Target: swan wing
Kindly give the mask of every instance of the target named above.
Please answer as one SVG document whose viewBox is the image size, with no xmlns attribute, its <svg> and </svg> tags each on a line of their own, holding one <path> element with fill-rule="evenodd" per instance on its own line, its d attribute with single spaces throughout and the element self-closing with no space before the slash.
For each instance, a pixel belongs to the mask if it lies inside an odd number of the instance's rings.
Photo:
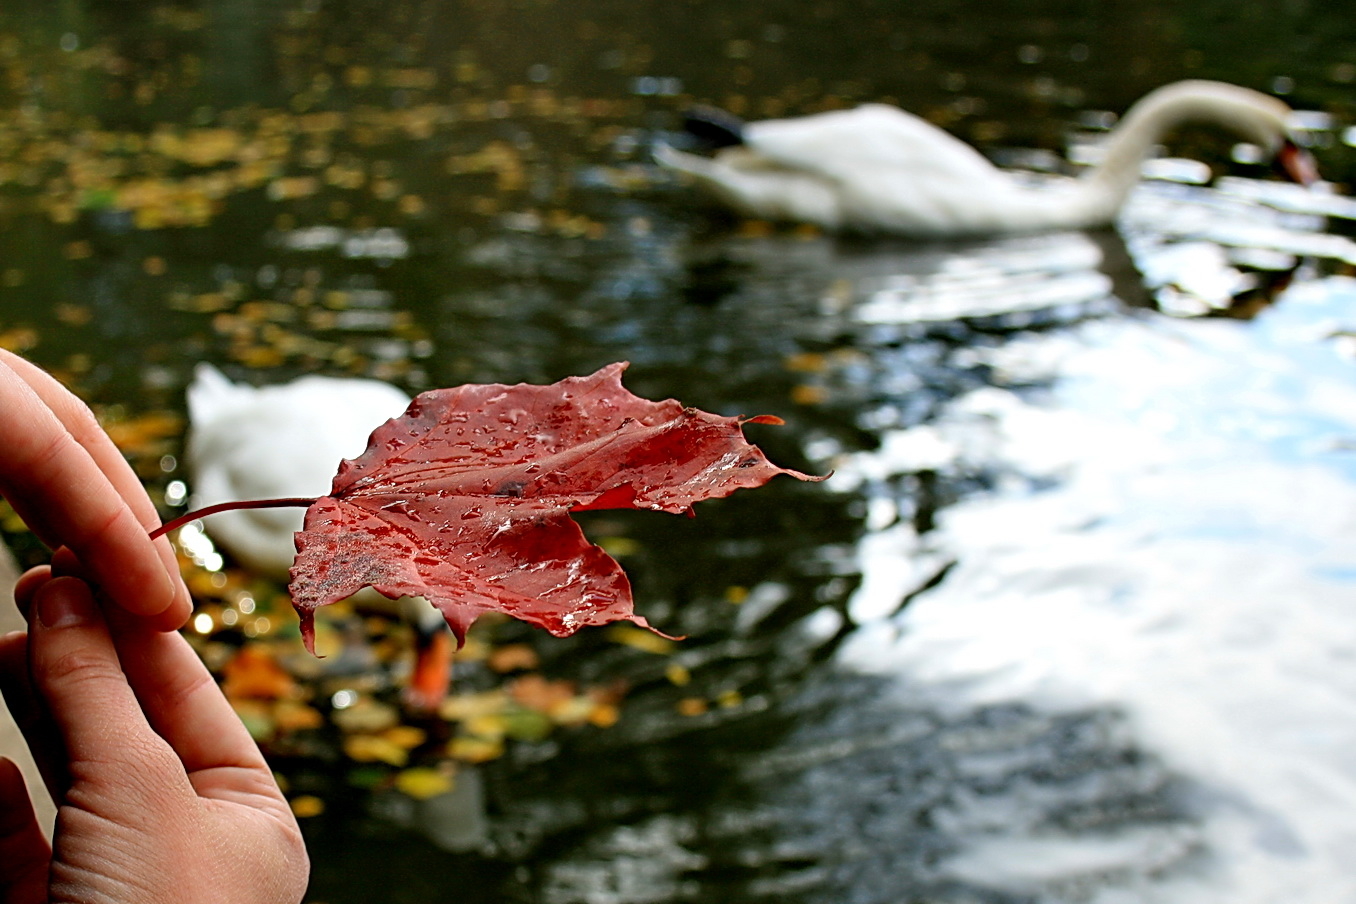
<svg viewBox="0 0 1356 904">
<path fill-rule="evenodd" d="M 657 161 L 690 177 L 714 198 L 746 216 L 813 223 L 829 228 L 844 227 L 839 186 L 816 174 L 777 165 L 744 147 L 731 148 L 712 158 L 681 152 L 667 146 L 658 146 L 653 153 Z"/>
<path fill-rule="evenodd" d="M 787 119 L 758 121 L 747 125 L 744 132 L 745 146 L 774 165 L 815 174 L 840 182 L 859 182 L 875 178 L 882 172 L 908 173 L 920 182 L 942 180 L 949 183 L 1001 180 L 1001 174 L 976 150 L 948 133 L 903 110 L 883 104 L 866 104 L 856 108 Z"/>
</svg>

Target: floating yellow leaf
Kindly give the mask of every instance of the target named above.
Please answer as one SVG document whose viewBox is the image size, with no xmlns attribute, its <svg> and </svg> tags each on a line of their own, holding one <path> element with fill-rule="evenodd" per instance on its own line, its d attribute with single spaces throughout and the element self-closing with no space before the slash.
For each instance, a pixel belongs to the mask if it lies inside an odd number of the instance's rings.
<svg viewBox="0 0 1356 904">
<path fill-rule="evenodd" d="M 553 722 L 562 725 L 579 725 L 589 721 L 597 707 L 597 703 L 588 697 L 578 696 L 553 704 L 546 713 Z"/>
<path fill-rule="evenodd" d="M 642 551 L 643 545 L 632 538 L 621 536 L 599 538 L 598 545 L 611 556 L 616 557 L 632 556 Z"/>
<path fill-rule="evenodd" d="M 179 436 L 183 430 L 183 419 L 169 412 L 153 412 L 142 416 L 125 420 L 104 420 L 101 425 L 117 447 L 125 453 L 135 453 L 154 443 Z"/>
<path fill-rule="evenodd" d="M 408 753 L 406 749 L 393 743 L 384 737 L 367 734 L 353 734 L 344 739 L 343 748 L 346 755 L 351 759 L 358 762 L 382 762 L 401 769 L 408 763 Z"/>
<path fill-rule="evenodd" d="M 774 234 L 774 228 L 772 224 L 766 221 L 760 220 L 744 220 L 739 224 L 738 233 L 742 238 L 764 238 Z"/>
<path fill-rule="evenodd" d="M 364 696 L 347 708 L 336 710 L 331 717 L 333 722 L 345 732 L 380 732 L 399 724 L 400 720 L 398 711 L 393 707 Z"/>
<path fill-rule="evenodd" d="M 503 740 L 498 738 L 490 739 L 472 736 L 461 736 L 450 742 L 448 746 L 448 755 L 457 760 L 469 763 L 481 763 L 496 759 L 504 754 Z"/>
<path fill-rule="evenodd" d="M 427 209 L 427 204 L 420 196 L 412 194 L 406 194 L 400 198 L 397 207 L 401 214 L 408 216 L 419 216 L 425 213 Z"/>
<path fill-rule="evenodd" d="M 664 655 L 672 653 L 676 646 L 674 642 L 644 630 L 629 625 L 615 624 L 607 628 L 607 638 L 614 642 L 655 654 Z"/>
<path fill-rule="evenodd" d="M 691 680 L 691 675 L 689 670 L 685 667 L 676 663 L 672 663 L 666 669 L 665 674 L 667 679 L 675 686 L 686 686 Z"/>
<path fill-rule="evenodd" d="M 291 800 L 290 804 L 293 814 L 298 818 L 309 818 L 317 816 L 323 813 L 325 809 L 324 800 L 312 795 L 301 795 Z"/>
<path fill-rule="evenodd" d="M 605 703 L 595 705 L 588 717 L 588 722 L 598 728 L 610 728 L 620 720 L 620 708 L 613 704 Z"/>
<path fill-rule="evenodd" d="M 285 356 L 276 349 L 259 346 L 253 346 L 240 349 L 232 349 L 233 357 L 238 361 L 248 367 L 256 369 L 264 369 L 277 367 L 285 363 Z"/>
<path fill-rule="evenodd" d="M 243 647 L 225 666 L 222 689 L 228 698 L 280 699 L 292 696 L 296 691 L 295 682 L 288 673 L 279 666 L 269 650 L 256 644 L 250 644 Z"/>
<path fill-rule="evenodd" d="M 38 343 L 38 335 L 36 331 L 30 328 L 19 327 L 7 330 L 0 331 L 0 348 L 17 353 L 25 352 L 35 347 Z"/>
<path fill-rule="evenodd" d="M 291 176 L 278 178 L 269 183 L 266 193 L 270 200 L 278 201 L 291 200 L 308 197 L 317 193 L 321 187 L 320 179 L 309 176 Z"/>
<path fill-rule="evenodd" d="M 406 795 L 417 800 L 425 800 L 452 791 L 455 786 L 453 775 L 448 771 L 425 767 L 416 767 L 401 771 L 395 776 L 394 784 L 397 790 Z"/>
<path fill-rule="evenodd" d="M 708 705 L 706 701 L 700 698 L 693 697 L 690 697 L 679 700 L 676 707 L 678 712 L 682 715 L 687 716 L 695 716 L 703 714 L 708 711 Z"/>
<path fill-rule="evenodd" d="M 820 373 L 828 370 L 828 359 L 823 353 L 803 352 L 790 356 L 785 359 L 784 365 L 786 369 L 794 372 L 813 373 Z"/>
<path fill-rule="evenodd" d="M 532 669 L 538 667 L 539 659 L 534 649 L 527 644 L 510 644 L 493 650 L 488 656 L 487 663 L 494 671 L 502 673 L 522 669 Z"/>
<path fill-rule="evenodd" d="M 26 532 L 27 526 L 13 509 L 2 499 L 0 499 L 0 527 L 7 532 L 16 534 Z"/>
<path fill-rule="evenodd" d="M 547 713 L 554 707 L 571 700 L 575 695 L 575 687 L 572 682 L 561 680 L 555 681 L 549 680 L 538 674 L 529 674 L 516 679 L 508 684 L 508 691 L 513 700 L 529 709 Z"/>
<path fill-rule="evenodd" d="M 285 732 L 315 729 L 322 727 L 324 723 L 324 719 L 321 713 L 313 707 L 298 702 L 283 700 L 276 704 L 273 711 L 273 716 L 278 729 Z"/>
<path fill-rule="evenodd" d="M 799 405 L 815 405 L 823 403 L 828 395 L 826 389 L 820 386 L 801 384 L 792 388 L 790 395 L 792 402 Z"/>
<path fill-rule="evenodd" d="M 508 733 L 508 719 L 503 711 L 491 713 L 484 713 L 464 720 L 462 724 L 468 734 L 487 739 L 500 739 Z"/>
<path fill-rule="evenodd" d="M 53 309 L 59 321 L 68 326 L 85 326 L 90 322 L 93 316 L 92 310 L 87 306 L 65 303 L 58 303 Z"/>
<path fill-rule="evenodd" d="M 407 725 L 396 725 L 381 733 L 381 737 L 404 749 L 412 749 L 424 743 L 427 737 L 427 733 L 419 728 Z"/>
<path fill-rule="evenodd" d="M 263 742 L 272 738 L 275 733 L 276 728 L 269 705 L 262 700 L 240 699 L 230 699 L 231 705 L 253 739 L 258 742 Z"/>
<path fill-rule="evenodd" d="M 517 709 L 507 712 L 504 718 L 505 734 L 514 740 L 532 742 L 543 740 L 550 735 L 554 727 L 551 719 L 545 713 L 526 709 Z"/>
<path fill-rule="evenodd" d="M 465 721 L 479 716 L 501 712 L 508 703 L 507 695 L 501 690 L 472 694 L 461 694 L 447 698 L 439 707 L 439 716 L 448 721 Z"/>
</svg>

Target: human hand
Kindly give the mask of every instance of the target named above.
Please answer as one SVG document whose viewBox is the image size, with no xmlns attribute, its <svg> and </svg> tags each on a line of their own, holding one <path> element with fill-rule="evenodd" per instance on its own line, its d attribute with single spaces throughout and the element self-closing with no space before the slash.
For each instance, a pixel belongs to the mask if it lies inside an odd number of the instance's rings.
<svg viewBox="0 0 1356 904">
<path fill-rule="evenodd" d="M 148 531 L 160 525 L 158 514 L 133 471 L 85 405 L 39 367 L 0 349 L 0 450 L 0 493 L 41 540 L 56 551 L 66 547 L 103 593 L 127 611 L 145 617 L 148 627 L 174 630 L 186 621 L 193 608 L 168 540 L 150 541 Z"/>
<path fill-rule="evenodd" d="M 303 898 L 309 862 L 297 824 L 259 750 L 193 650 L 178 633 L 146 632 L 134 618 L 115 608 L 98 606 L 84 581 L 34 569 L 20 583 L 15 594 L 31 628 L 0 639 L 0 690 L 19 724 L 59 808 L 51 847 L 39 828 L 16 766 L 0 759 L 0 901 L 13 904 L 295 904 Z"/>
</svg>

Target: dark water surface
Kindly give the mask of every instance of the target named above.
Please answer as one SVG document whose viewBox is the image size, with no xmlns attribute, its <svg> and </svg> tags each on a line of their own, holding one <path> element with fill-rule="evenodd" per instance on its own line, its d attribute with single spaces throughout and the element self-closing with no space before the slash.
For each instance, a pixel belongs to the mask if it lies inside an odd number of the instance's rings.
<svg viewBox="0 0 1356 904">
<path fill-rule="evenodd" d="M 882 99 L 902 103 L 1013 165 L 1052 170 L 1074 136 L 1159 84 L 1183 77 L 1220 78 L 1279 94 L 1313 115 L 1309 134 L 1326 179 L 1341 186 L 1352 178 L 1356 28 L 1345 4 L 1184 2 L 1091 3 L 579 2 L 45 2 L 8 0 L 0 15 L 0 341 L 69 379 L 93 403 L 117 416 L 176 411 L 198 360 L 259 385 L 311 372 L 384 378 L 411 392 L 465 382 L 547 382 L 626 359 L 631 390 L 728 414 L 777 413 L 787 426 L 749 429 L 779 465 L 847 475 L 816 486 L 788 481 L 701 507 L 694 521 L 637 513 L 594 515 L 589 530 L 627 539 L 638 612 L 685 641 L 669 661 L 588 632 L 565 641 L 505 630 L 537 649 L 547 673 L 594 685 L 622 678 L 630 685 L 617 726 L 561 732 L 467 771 L 450 814 L 398 794 L 347 791 L 341 762 L 289 762 L 284 772 L 327 805 L 305 823 L 315 863 L 311 901 L 736 902 L 981 902 L 1159 900 L 1158 883 L 1207 877 L 1222 857 L 1206 827 L 1217 790 L 1137 727 L 1138 709 L 1113 695 L 1051 708 L 1023 691 L 970 700 L 890 668 L 855 669 L 841 653 L 867 623 L 907 634 L 904 610 L 975 559 L 964 545 L 920 545 L 880 566 L 868 543 L 892 528 L 926 540 L 951 508 L 998 493 L 1057 488 L 1070 472 L 1038 468 L 989 437 L 983 455 L 951 436 L 941 457 L 891 451 L 978 399 L 1044 400 L 1062 372 L 1007 359 L 1097 324 L 1254 315 L 1295 287 L 1350 301 L 1343 275 L 1356 264 L 1343 197 L 1289 194 L 1207 132 L 1171 148 L 1232 178 L 1207 189 L 1185 167 L 1139 192 L 1118 231 L 945 245 L 833 237 L 729 219 L 650 163 L 649 150 L 691 102 L 715 103 L 755 119 Z M 1064 839 L 1076 854 L 1030 872 L 963 868 L 976 839 Z M 1304 324 L 1327 356 L 1351 321 Z M 183 471 L 157 456 L 144 474 L 158 495 Z M 1351 442 L 1313 419 L 1294 442 Z M 1290 407 L 1286 388 L 1272 386 L 1260 411 Z M 1022 861 L 1021 845 L 989 864 Z"/>
</svg>

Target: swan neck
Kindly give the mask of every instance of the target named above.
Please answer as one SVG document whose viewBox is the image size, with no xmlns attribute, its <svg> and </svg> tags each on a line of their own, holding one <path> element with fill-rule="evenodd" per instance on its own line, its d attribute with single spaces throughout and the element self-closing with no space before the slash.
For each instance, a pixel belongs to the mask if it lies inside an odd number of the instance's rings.
<svg viewBox="0 0 1356 904">
<path fill-rule="evenodd" d="M 1101 162 L 1083 176 L 1095 191 L 1123 201 L 1139 179 L 1143 162 L 1165 136 L 1184 124 L 1198 122 L 1221 126 L 1248 140 L 1272 144 L 1279 140 L 1288 108 L 1280 101 L 1240 87 L 1221 83 L 1197 81 L 1176 83 L 1150 93 L 1132 106 L 1108 137 Z"/>
<path fill-rule="evenodd" d="M 1175 105 L 1147 103 L 1149 97 L 1128 111 L 1107 139 L 1100 162 L 1085 174 L 1084 179 L 1101 192 L 1111 194 L 1118 202 L 1123 201 L 1139 180 L 1143 164 L 1164 135 L 1181 122 L 1181 109 Z"/>
</svg>

